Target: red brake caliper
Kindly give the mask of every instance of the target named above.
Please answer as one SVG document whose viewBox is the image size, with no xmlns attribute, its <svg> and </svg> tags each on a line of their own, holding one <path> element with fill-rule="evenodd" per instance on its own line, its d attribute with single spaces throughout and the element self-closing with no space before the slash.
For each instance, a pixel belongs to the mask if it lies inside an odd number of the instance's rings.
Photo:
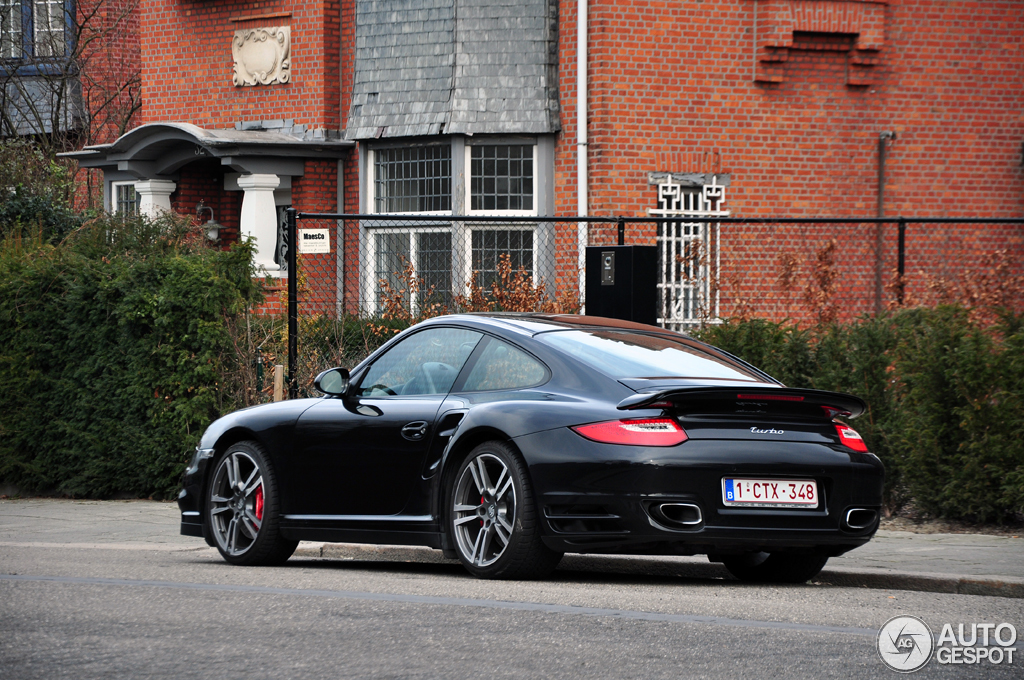
<svg viewBox="0 0 1024 680">
<path fill-rule="evenodd" d="M 258 520 L 262 521 L 264 501 L 264 497 L 262 485 L 255 491 L 255 515 Z"/>
<path fill-rule="evenodd" d="M 482 495 L 480 500 L 482 505 L 484 504 L 485 500 L 483 496 Z M 480 526 L 482 527 L 484 526 L 484 522 L 481 518 L 480 522 Z"/>
</svg>

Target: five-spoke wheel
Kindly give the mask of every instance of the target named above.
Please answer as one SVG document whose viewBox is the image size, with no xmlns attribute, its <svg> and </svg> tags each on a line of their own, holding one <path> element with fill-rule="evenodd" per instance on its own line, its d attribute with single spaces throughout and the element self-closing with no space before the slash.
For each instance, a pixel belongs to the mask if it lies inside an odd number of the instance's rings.
<svg viewBox="0 0 1024 680">
<path fill-rule="evenodd" d="M 541 576 L 551 571 L 562 556 L 542 544 L 530 485 L 525 473 L 525 467 L 515 451 L 504 442 L 488 442 L 475 448 L 460 466 L 450 493 L 449 532 L 454 539 L 459 557 L 468 570 L 476 576 L 491 578 L 525 578 Z"/>
<path fill-rule="evenodd" d="M 207 525 L 221 554 L 230 562 L 238 564 L 271 564 L 283 562 L 293 553 L 298 542 L 282 539 L 277 526 L 277 503 L 275 478 L 261 446 L 255 442 L 239 442 L 228 449 L 220 458 L 211 479 L 206 507 Z"/>
<path fill-rule="evenodd" d="M 455 502 L 453 507 L 455 535 L 461 554 L 468 555 L 469 562 L 478 567 L 486 567 L 498 560 L 507 548 L 513 533 L 516 510 L 516 494 L 508 466 L 498 457 L 489 453 L 483 453 L 471 459 L 470 464 L 465 466 L 456 485 Z"/>
</svg>

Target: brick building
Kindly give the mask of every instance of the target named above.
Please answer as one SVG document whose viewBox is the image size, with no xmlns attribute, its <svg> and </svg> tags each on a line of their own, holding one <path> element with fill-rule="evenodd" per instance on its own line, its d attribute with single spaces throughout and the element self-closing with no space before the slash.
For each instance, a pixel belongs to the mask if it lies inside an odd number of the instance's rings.
<svg viewBox="0 0 1024 680">
<path fill-rule="evenodd" d="M 1024 2 L 953 3 L 942 0 L 728 0 L 663 2 L 546 0 L 298 0 L 143 0 L 139 8 L 143 103 L 138 126 L 119 139 L 75 154 L 84 166 L 104 169 L 108 207 L 140 199 L 142 209 L 194 213 L 200 202 L 216 216 L 224 243 L 244 232 L 257 237 L 260 264 L 272 275 L 281 275 L 280 208 L 383 215 L 381 221 L 330 222 L 332 253 L 311 258 L 311 270 L 348 310 L 377 311 L 380 278 L 396 282 L 403 261 L 410 261 L 429 287 L 455 292 L 502 253 L 539 279 L 573 287 L 584 246 L 614 242 L 613 226 L 507 220 L 556 215 L 685 216 L 693 221 L 630 224 L 628 241 L 659 245 L 663 323 L 687 324 L 699 316 L 727 316 L 752 305 L 759 314 L 802 317 L 800 285 L 823 260 L 839 272 L 837 295 L 848 315 L 872 310 L 892 296 L 882 290 L 895 263 L 895 228 L 866 225 L 715 226 L 715 217 L 872 217 L 876 216 L 1021 217 L 1024 212 Z M 956 275 L 999 249 L 1021 258 L 1024 240 L 1020 224 L 912 225 L 906 239 L 911 294 L 933 278 Z M 402 226 L 382 219 L 431 213 L 437 221 Z M 507 224 L 451 220 L 451 215 L 495 216 Z"/>
</svg>

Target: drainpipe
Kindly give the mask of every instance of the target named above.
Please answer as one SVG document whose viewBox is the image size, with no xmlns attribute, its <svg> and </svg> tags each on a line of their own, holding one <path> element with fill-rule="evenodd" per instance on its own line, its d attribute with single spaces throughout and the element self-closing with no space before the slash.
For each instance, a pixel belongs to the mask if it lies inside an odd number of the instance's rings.
<svg viewBox="0 0 1024 680">
<path fill-rule="evenodd" d="M 887 149 L 889 140 L 894 140 L 896 135 L 891 130 L 879 133 L 878 144 L 878 163 L 876 216 L 881 219 L 885 217 L 884 190 L 885 186 Z M 884 227 L 883 223 L 877 223 L 875 232 L 875 257 L 876 261 L 875 272 L 875 315 L 881 314 L 883 303 L 882 298 L 884 271 L 884 252 L 883 245 Z"/>
<path fill-rule="evenodd" d="M 588 45 L 588 0 L 577 0 L 578 23 L 577 28 L 577 145 L 577 192 L 578 200 L 577 215 L 584 216 L 589 215 L 588 180 L 588 132 L 587 128 L 588 108 L 588 73 L 587 69 Z M 588 243 L 588 222 L 579 222 L 577 227 L 579 289 L 580 298 L 585 299 L 585 277 L 586 247 Z"/>
</svg>

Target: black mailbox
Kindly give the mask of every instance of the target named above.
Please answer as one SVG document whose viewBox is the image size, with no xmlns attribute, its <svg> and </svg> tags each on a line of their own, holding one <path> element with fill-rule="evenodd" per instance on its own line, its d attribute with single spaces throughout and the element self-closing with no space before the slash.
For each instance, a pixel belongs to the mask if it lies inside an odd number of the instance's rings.
<svg viewBox="0 0 1024 680">
<path fill-rule="evenodd" d="M 657 317 L 657 246 L 623 245 L 619 246 L 592 246 L 586 248 L 586 314 L 627 320 L 654 325 Z"/>
</svg>

